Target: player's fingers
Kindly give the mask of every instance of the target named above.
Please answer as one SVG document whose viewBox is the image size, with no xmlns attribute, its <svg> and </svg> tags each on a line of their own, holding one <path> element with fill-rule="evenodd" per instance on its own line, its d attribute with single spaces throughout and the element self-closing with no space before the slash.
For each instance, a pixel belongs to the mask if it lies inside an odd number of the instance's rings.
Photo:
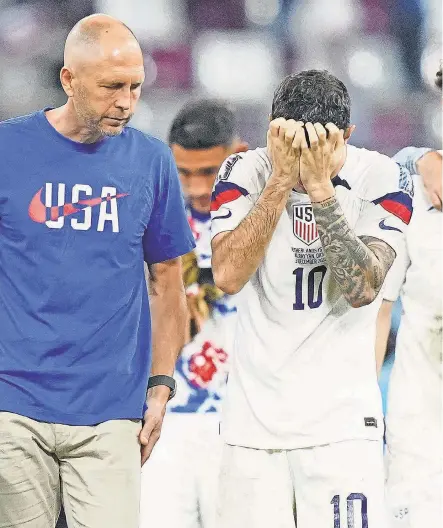
<svg viewBox="0 0 443 528">
<path fill-rule="evenodd" d="M 305 126 L 308 136 L 310 148 L 313 151 L 317 151 L 319 146 L 319 140 L 314 125 L 311 123 L 307 123 Z"/>
<path fill-rule="evenodd" d="M 146 446 L 142 446 L 141 451 L 141 465 L 143 466 L 145 462 L 149 459 L 156 444 L 160 437 L 160 432 L 159 430 L 155 430 L 151 433 L 148 444 Z"/>
<path fill-rule="evenodd" d="M 323 125 L 317 122 L 314 125 L 315 130 L 317 134 L 319 147 L 323 147 L 326 143 L 327 137 L 326 129 L 323 126 Z"/>
<path fill-rule="evenodd" d="M 151 435 L 156 425 L 156 420 L 148 415 L 146 417 L 139 435 L 139 439 L 141 444 L 143 445 L 147 445 L 149 441 Z"/>
<path fill-rule="evenodd" d="M 285 134 L 284 137 L 285 143 L 289 146 L 291 146 L 298 126 L 296 121 L 294 120 L 288 120 L 286 124 Z"/>
<path fill-rule="evenodd" d="M 292 144 L 293 149 L 300 149 L 301 147 L 302 138 L 306 137 L 305 136 L 305 131 L 303 123 L 301 123 L 301 124 L 297 126 Z"/>
<path fill-rule="evenodd" d="M 339 138 L 340 132 L 340 131 L 336 125 L 332 123 L 328 123 L 324 126 L 328 132 L 328 137 L 327 139 L 333 149 L 334 149 Z"/>
<path fill-rule="evenodd" d="M 306 123 L 302 129 L 300 140 L 300 145 L 301 153 L 303 154 L 304 151 L 309 151 L 309 147 L 307 139 L 307 136 Z"/>
<path fill-rule="evenodd" d="M 287 122 L 284 118 L 278 118 L 273 120 L 272 120 L 269 125 L 269 130 L 272 136 L 274 137 L 278 137 L 280 132 L 280 128 Z"/>
</svg>

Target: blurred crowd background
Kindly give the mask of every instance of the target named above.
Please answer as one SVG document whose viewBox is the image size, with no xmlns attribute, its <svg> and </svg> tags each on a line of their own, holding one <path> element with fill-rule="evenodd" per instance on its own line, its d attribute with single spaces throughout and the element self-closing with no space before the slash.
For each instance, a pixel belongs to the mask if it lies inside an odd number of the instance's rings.
<svg viewBox="0 0 443 528">
<path fill-rule="evenodd" d="M 59 86 L 59 70 L 62 65 L 64 40 L 70 28 L 81 17 L 96 12 L 103 12 L 120 18 L 133 29 L 145 52 L 147 78 L 134 125 L 164 139 L 172 118 L 185 101 L 204 95 L 219 97 L 231 102 L 238 116 L 239 131 L 252 147 L 264 144 L 272 93 L 282 76 L 290 72 L 313 68 L 327 69 L 347 83 L 353 100 L 352 121 L 357 124 L 354 144 L 392 154 L 406 145 L 436 146 L 440 143 L 441 103 L 433 90 L 432 83 L 441 55 L 441 0 L 0 0 L 0 119 L 31 112 L 42 107 L 64 103 L 64 95 Z"/>
<path fill-rule="evenodd" d="M 218 97 L 231 102 L 237 116 L 239 134 L 254 148 L 265 143 L 272 94 L 280 79 L 287 73 L 314 68 L 327 69 L 344 81 L 350 91 L 353 103 L 352 120 L 357 126 L 352 143 L 391 155 L 407 145 L 441 148 L 441 100 L 432 84 L 442 56 L 441 28 L 442 0 L 0 0 L 0 120 L 30 112 L 43 107 L 64 104 L 65 98 L 59 84 L 59 72 L 62 65 L 64 41 L 71 27 L 82 17 L 95 12 L 107 13 L 123 20 L 135 33 L 144 49 L 146 69 L 146 81 L 133 125 L 165 140 L 172 120 L 181 106 L 191 98 Z M 400 310 L 397 305 L 389 349 L 392 353 Z M 391 354 L 381 378 L 381 387 L 386 390 Z"/>
</svg>

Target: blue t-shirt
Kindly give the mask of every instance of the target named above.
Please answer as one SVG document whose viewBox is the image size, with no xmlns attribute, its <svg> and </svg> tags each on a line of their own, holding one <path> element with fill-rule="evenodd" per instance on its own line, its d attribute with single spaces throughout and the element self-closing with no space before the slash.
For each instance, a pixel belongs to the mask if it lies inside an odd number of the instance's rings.
<svg viewBox="0 0 443 528">
<path fill-rule="evenodd" d="M 90 425 L 111 419 L 142 418 L 151 361 L 151 330 L 149 306 L 143 262 L 156 263 L 177 257 L 193 249 L 194 241 L 187 220 L 176 168 L 169 148 L 160 141 L 127 126 L 121 135 L 92 144 L 77 143 L 59 134 L 48 122 L 43 110 L 34 114 L 0 123 L 0 410 L 17 413 L 37 420 L 74 425 Z"/>
</svg>

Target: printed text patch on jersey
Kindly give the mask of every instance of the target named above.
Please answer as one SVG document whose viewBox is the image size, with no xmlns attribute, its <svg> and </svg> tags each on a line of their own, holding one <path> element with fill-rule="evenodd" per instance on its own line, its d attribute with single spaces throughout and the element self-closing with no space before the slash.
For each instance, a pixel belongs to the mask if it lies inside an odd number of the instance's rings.
<svg viewBox="0 0 443 528">
<path fill-rule="evenodd" d="M 311 204 L 293 204 L 293 231 L 295 236 L 301 241 L 308 245 L 314 243 L 319 238 L 318 231 L 314 217 Z"/>
<path fill-rule="evenodd" d="M 247 190 L 233 183 L 223 181 L 219 181 L 216 185 L 211 198 L 211 211 L 216 211 L 223 205 L 227 203 L 231 202 L 235 200 L 241 196 L 246 196 L 249 194 Z"/>
<path fill-rule="evenodd" d="M 240 154 L 236 154 L 231 156 L 227 159 L 225 164 L 223 173 L 220 173 L 219 177 L 219 181 L 226 181 L 229 177 L 234 166 L 237 162 L 242 157 Z"/>
</svg>

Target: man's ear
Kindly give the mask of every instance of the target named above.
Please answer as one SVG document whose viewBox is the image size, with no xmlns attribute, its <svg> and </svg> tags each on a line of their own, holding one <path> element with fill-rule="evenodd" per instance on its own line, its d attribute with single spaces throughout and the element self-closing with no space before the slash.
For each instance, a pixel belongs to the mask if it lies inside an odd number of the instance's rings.
<svg viewBox="0 0 443 528">
<path fill-rule="evenodd" d="M 72 88 L 72 84 L 73 76 L 70 70 L 64 66 L 63 66 L 60 72 L 60 78 L 61 84 L 65 92 L 68 97 L 72 97 L 73 96 L 74 92 Z"/>
<path fill-rule="evenodd" d="M 237 153 L 244 152 L 248 151 L 249 147 L 249 143 L 239 140 L 241 139 L 236 139 L 232 144 L 230 150 L 232 154 Z"/>
<path fill-rule="evenodd" d="M 346 130 L 344 134 L 344 137 L 345 143 L 349 140 L 356 127 L 355 125 L 350 125 Z"/>
</svg>

